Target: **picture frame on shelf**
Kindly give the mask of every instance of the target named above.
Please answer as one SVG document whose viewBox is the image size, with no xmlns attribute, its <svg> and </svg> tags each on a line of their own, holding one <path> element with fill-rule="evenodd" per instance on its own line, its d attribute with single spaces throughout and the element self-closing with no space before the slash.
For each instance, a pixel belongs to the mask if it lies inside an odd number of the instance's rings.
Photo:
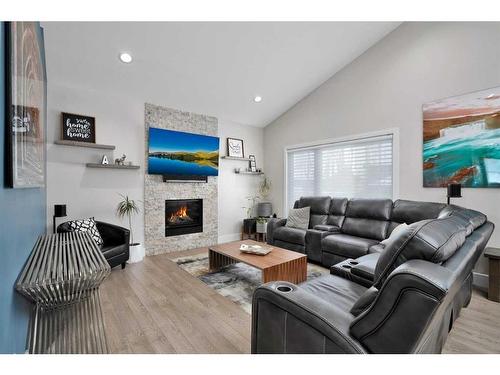
<svg viewBox="0 0 500 375">
<path fill-rule="evenodd" d="M 96 121 L 95 117 L 84 115 L 76 114 L 72 113 L 62 112 L 61 140 L 64 140 L 81 142 L 92 143 L 96 144 Z"/>
<path fill-rule="evenodd" d="M 242 139 L 238 139 L 229 137 L 227 139 L 227 156 L 229 157 L 240 158 L 244 158 L 244 144 Z"/>
<path fill-rule="evenodd" d="M 257 172 L 256 165 L 255 155 L 249 155 L 250 163 L 249 161 L 250 166 L 249 170 L 252 172 Z"/>
</svg>

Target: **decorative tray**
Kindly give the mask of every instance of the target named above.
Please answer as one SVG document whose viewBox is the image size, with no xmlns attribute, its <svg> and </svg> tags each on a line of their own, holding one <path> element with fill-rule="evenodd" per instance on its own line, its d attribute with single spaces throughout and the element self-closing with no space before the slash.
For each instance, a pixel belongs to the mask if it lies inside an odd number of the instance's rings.
<svg viewBox="0 0 500 375">
<path fill-rule="evenodd" d="M 272 250 L 273 249 L 269 247 L 265 247 L 258 245 L 250 245 L 242 244 L 240 247 L 240 251 L 244 253 L 250 254 L 261 255 L 265 255 L 269 254 Z"/>
</svg>

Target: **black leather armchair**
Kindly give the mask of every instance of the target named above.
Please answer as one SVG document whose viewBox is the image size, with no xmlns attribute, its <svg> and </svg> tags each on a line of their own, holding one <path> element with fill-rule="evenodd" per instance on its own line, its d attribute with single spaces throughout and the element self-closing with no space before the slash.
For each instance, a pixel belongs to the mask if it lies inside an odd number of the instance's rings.
<svg viewBox="0 0 500 375">
<path fill-rule="evenodd" d="M 121 265 L 123 270 L 129 257 L 130 232 L 128 229 L 115 225 L 99 221 L 96 221 L 97 228 L 104 242 L 100 249 L 102 251 L 111 268 Z M 68 221 L 59 225 L 57 228 L 57 233 L 71 232 L 72 230 L 70 227 Z"/>
</svg>

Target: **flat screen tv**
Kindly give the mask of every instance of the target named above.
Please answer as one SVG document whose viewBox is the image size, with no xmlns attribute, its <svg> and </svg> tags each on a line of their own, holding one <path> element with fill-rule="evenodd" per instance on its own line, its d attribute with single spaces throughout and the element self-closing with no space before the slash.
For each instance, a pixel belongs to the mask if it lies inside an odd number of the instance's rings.
<svg viewBox="0 0 500 375">
<path fill-rule="evenodd" d="M 169 130 L 154 128 L 149 128 L 148 174 L 173 175 L 185 175 L 214 176 L 218 176 L 219 152 L 219 138 L 215 137 Z"/>
</svg>

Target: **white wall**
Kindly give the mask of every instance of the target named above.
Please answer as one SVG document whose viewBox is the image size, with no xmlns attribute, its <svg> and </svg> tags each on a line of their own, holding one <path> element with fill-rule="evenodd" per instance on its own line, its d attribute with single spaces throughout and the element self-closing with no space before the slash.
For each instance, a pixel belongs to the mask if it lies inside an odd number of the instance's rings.
<svg viewBox="0 0 500 375">
<path fill-rule="evenodd" d="M 53 204 L 67 204 L 68 217 L 58 219 L 58 224 L 63 221 L 93 216 L 97 219 L 127 227 L 126 221 L 122 221 L 116 217 L 115 210 L 121 194 L 127 194 L 133 199 L 140 200 L 141 214 L 134 218 L 133 227 L 135 238 L 138 242 L 144 243 L 143 195 L 144 191 L 144 104 L 147 99 L 124 95 L 110 91 L 104 92 L 60 85 L 49 80 L 48 91 L 48 113 L 47 218 L 48 231 L 52 230 Z M 254 193 L 257 189 L 259 178 L 255 176 L 239 176 L 233 173 L 234 166 L 245 167 L 246 163 L 221 160 L 219 175 L 219 242 L 237 239 L 240 229 L 241 221 L 246 216 L 242 207 L 245 203 L 244 197 Z M 61 119 L 61 112 L 72 112 L 96 117 L 96 142 L 116 145 L 116 151 L 111 151 L 54 145 L 54 140 L 60 139 Z M 245 154 L 252 153 L 256 155 L 257 165 L 262 166 L 263 158 L 263 129 L 239 124 L 219 119 L 219 135 L 221 139 L 221 156 L 226 152 L 225 139 L 228 136 L 245 139 Z M 123 153 L 127 154 L 127 160 L 140 165 L 140 170 L 108 170 L 85 168 L 85 162 L 99 162 L 104 153 L 111 161 L 113 157 L 119 157 Z"/>
<path fill-rule="evenodd" d="M 67 204 L 68 217 L 59 219 L 58 223 L 68 220 L 94 216 L 96 219 L 128 227 L 126 220 L 122 221 L 116 217 L 115 210 L 120 198 L 119 194 L 126 194 L 132 199 L 141 201 L 141 214 L 133 218 L 133 226 L 134 240 L 143 243 L 144 236 L 143 221 L 144 151 L 144 102 L 120 95 L 57 85 L 49 82 L 48 86 L 47 187 L 47 218 L 50 231 L 52 227 L 53 204 Z M 96 143 L 111 144 L 116 146 L 116 151 L 111 151 L 54 145 L 53 141 L 61 138 L 61 112 L 77 113 L 96 117 Z M 127 155 L 127 160 L 140 165 L 141 170 L 111 170 L 86 168 L 85 162 L 100 162 L 102 155 L 106 153 L 111 163 L 114 157 L 120 157 L 123 153 Z"/>
<path fill-rule="evenodd" d="M 334 76 L 279 118 L 265 128 L 264 134 L 265 170 L 273 182 L 272 199 L 277 209 L 283 209 L 283 183 L 284 179 L 283 150 L 285 146 L 323 139 L 340 137 L 390 128 L 400 128 L 400 153 L 399 198 L 445 202 L 446 198 L 445 189 L 422 188 L 422 104 L 429 101 L 500 85 L 500 23 L 405 23 Z M 457 204 L 483 211 L 494 223 L 500 224 L 500 189 L 464 189 L 462 199 L 453 201 Z M 496 230 L 489 244 L 500 246 L 500 230 Z M 485 260 L 481 259 L 477 268 L 479 272 L 487 273 Z"/>
<path fill-rule="evenodd" d="M 246 210 L 242 208 L 248 205 L 246 197 L 258 194 L 258 188 L 261 181 L 261 176 L 236 174 L 234 172 L 234 168 L 244 168 L 248 167 L 248 162 L 221 159 L 219 169 L 219 242 L 226 242 L 240 239 L 241 231 L 242 219 L 246 217 Z M 227 155 L 227 137 L 238 138 L 244 140 L 244 152 L 246 158 L 249 155 L 255 155 L 257 168 L 263 168 L 264 159 L 263 144 L 263 128 L 240 125 L 230 121 L 219 119 L 219 136 L 221 140 L 221 146 L 220 151 L 221 155 Z"/>
</svg>

